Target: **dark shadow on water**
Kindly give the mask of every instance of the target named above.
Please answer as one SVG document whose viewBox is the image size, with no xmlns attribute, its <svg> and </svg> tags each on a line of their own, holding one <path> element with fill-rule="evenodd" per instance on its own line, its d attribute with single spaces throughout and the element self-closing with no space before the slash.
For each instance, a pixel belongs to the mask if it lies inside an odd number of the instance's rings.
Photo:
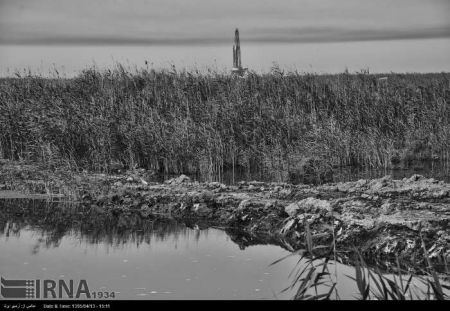
<svg viewBox="0 0 450 311">
<path fill-rule="evenodd" d="M 145 219 L 136 214 L 122 215 L 117 215 L 94 208 L 82 206 L 75 203 L 68 203 L 52 202 L 44 200 L 22 199 L 2 199 L 0 203 L 0 236 L 19 236 L 21 230 L 31 230 L 40 235 L 37 241 L 36 251 L 41 247 L 57 247 L 64 236 L 69 235 L 78 237 L 80 241 L 90 244 L 105 243 L 112 246 L 118 246 L 130 243 L 137 245 L 145 243 L 150 244 L 152 240 L 162 240 L 188 234 L 193 231 L 186 225 L 172 219 L 152 217 Z M 207 231 L 195 230 L 195 234 L 198 234 L 197 239 Z"/>
<path fill-rule="evenodd" d="M 64 237 L 69 236 L 74 237 L 82 243 L 91 244 L 102 244 L 119 248 L 129 244 L 140 246 L 168 240 L 176 240 L 188 237 L 198 241 L 202 236 L 207 237 L 209 228 L 221 229 L 239 249 L 244 250 L 248 247 L 258 245 L 267 245 L 278 246 L 290 252 L 294 251 L 292 241 L 287 241 L 280 237 L 261 233 L 252 233 L 234 228 L 219 228 L 198 219 L 185 219 L 181 222 L 172 218 L 168 215 L 149 215 L 143 218 L 139 212 L 125 211 L 121 213 L 111 210 L 69 202 L 62 202 L 39 199 L 0 199 L 0 237 L 20 236 L 22 230 L 32 231 L 36 239 L 36 244 L 33 249 L 33 253 L 37 253 L 42 248 L 57 248 Z M 389 261 L 373 260 L 366 258 L 369 264 L 377 266 L 385 271 L 389 271 L 393 264 Z M 339 259 L 340 263 L 352 265 L 352 259 L 343 251 Z"/>
<path fill-rule="evenodd" d="M 143 244 L 150 244 L 154 241 L 164 241 L 168 239 L 176 239 L 188 235 L 193 236 L 196 241 L 208 234 L 209 225 L 193 220 L 186 219 L 183 223 L 176 220 L 163 216 L 150 215 L 144 218 L 137 213 L 124 212 L 118 215 L 110 211 L 106 211 L 96 207 L 89 207 L 74 203 L 49 201 L 40 199 L 19 199 L 0 199 L 0 237 L 20 236 L 21 230 L 31 230 L 37 235 L 36 244 L 33 250 L 34 254 L 42 247 L 48 248 L 57 247 L 65 236 L 74 236 L 82 242 L 89 244 L 105 244 L 115 247 L 131 244 L 139 246 Z M 276 239 L 268 236 L 256 236 L 231 228 L 221 228 L 229 237 L 242 250 L 249 246 L 270 244 L 282 246 Z"/>
<path fill-rule="evenodd" d="M 31 250 L 32 255 L 38 254 L 41 249 L 58 248 L 66 236 L 74 237 L 84 244 L 103 244 L 113 248 L 120 248 L 126 245 L 134 245 L 138 247 L 151 244 L 157 241 L 163 241 L 176 240 L 188 237 L 197 242 L 203 237 L 207 237 L 209 226 L 192 220 L 181 223 L 171 218 L 152 216 L 143 219 L 139 214 L 126 212 L 117 215 L 99 208 L 70 203 L 48 201 L 40 199 L 0 199 L 0 237 L 19 237 L 22 231 L 33 232 L 33 246 Z M 278 239 L 268 236 L 260 235 L 256 236 L 239 230 L 228 228 L 223 228 L 226 234 L 233 243 L 237 244 L 240 250 L 256 245 L 278 245 L 292 252 L 289 246 Z M 344 262 L 336 258 L 336 265 L 344 265 L 348 267 L 349 262 Z M 292 268 L 305 268 L 304 261 Z M 306 257 L 301 257 L 306 260 L 316 260 Z M 297 285 L 294 281 L 293 285 Z"/>
</svg>

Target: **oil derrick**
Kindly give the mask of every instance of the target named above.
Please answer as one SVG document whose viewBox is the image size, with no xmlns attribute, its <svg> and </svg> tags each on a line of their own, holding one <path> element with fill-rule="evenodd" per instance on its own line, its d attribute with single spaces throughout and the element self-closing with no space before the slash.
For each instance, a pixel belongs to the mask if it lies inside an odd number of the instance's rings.
<svg viewBox="0 0 450 311">
<path fill-rule="evenodd" d="M 247 68 L 242 68 L 241 52 L 240 45 L 239 35 L 239 31 L 237 28 L 235 31 L 235 35 L 233 49 L 233 64 L 232 73 L 241 76 L 243 76 L 247 70 Z"/>
</svg>

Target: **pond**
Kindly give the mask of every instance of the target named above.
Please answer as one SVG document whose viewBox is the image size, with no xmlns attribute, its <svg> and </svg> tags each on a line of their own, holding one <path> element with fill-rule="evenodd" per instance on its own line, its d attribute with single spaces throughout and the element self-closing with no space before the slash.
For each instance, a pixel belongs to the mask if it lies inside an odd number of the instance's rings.
<svg viewBox="0 0 450 311">
<path fill-rule="evenodd" d="M 0 275 L 5 279 L 29 279 L 74 280 L 75 283 L 82 279 L 86 280 L 91 291 L 114 291 L 117 299 L 291 299 L 294 293 L 292 291 L 280 292 L 292 283 L 288 276 L 298 261 L 298 257 L 294 256 L 274 265 L 269 264 L 289 254 L 287 250 L 275 245 L 246 245 L 234 242 L 235 236 L 220 229 L 212 228 L 200 230 L 194 223 L 193 228 L 171 221 L 154 222 L 150 224 L 141 224 L 129 230 L 122 230 L 118 228 L 89 228 L 80 226 L 80 221 L 69 217 L 65 220 L 55 221 L 45 212 L 56 208 L 55 203 L 48 203 L 43 200 L 3 199 L 0 203 Z M 342 282 L 339 287 L 340 294 L 350 298 L 355 289 L 350 282 Z M 339 278 L 345 279 L 344 274 L 352 274 L 352 268 L 339 264 Z M 26 214 L 10 213 L 15 204 L 18 211 L 28 210 Z M 42 213 L 42 218 L 36 217 L 38 212 Z"/>
<path fill-rule="evenodd" d="M 53 202 L 40 199 L 10 199 L 0 199 L 0 274 L 3 279 L 49 280 L 71 282 L 86 280 L 91 292 L 114 292 L 115 299 L 132 300 L 137 299 L 292 299 L 296 291 L 291 290 L 282 291 L 292 284 L 291 272 L 298 267 L 299 255 L 291 256 L 273 265 L 275 261 L 290 254 L 286 248 L 229 229 L 205 228 L 200 224 L 182 224 L 170 219 L 142 219 L 126 224 L 112 216 L 99 211 L 94 215 L 91 210 L 64 203 Z M 357 286 L 348 276 L 355 276 L 355 268 L 333 261 L 329 267 L 337 284 L 337 288 L 340 299 L 354 299 L 357 295 Z"/>
</svg>

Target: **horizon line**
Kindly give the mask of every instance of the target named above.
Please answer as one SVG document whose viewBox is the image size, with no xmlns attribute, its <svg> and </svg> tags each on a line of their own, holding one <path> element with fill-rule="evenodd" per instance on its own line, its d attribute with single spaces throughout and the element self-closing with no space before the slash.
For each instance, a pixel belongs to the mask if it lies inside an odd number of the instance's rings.
<svg viewBox="0 0 450 311">
<path fill-rule="evenodd" d="M 305 33 L 304 29 L 299 28 L 279 29 L 254 29 L 247 32 L 248 36 L 244 35 L 241 40 L 244 44 L 248 43 L 253 44 L 275 44 L 280 43 L 284 44 L 315 43 L 333 43 L 383 41 L 395 41 L 433 39 L 450 39 L 450 26 L 441 27 L 418 29 L 413 30 L 409 29 L 397 29 L 389 31 L 383 31 L 367 29 L 357 31 L 353 30 L 325 28 L 309 29 Z M 115 37 L 111 36 L 84 36 L 80 35 L 76 36 L 54 36 L 48 35 L 39 37 L 0 37 L 0 45 L 77 45 L 81 46 L 86 45 L 132 45 L 151 46 L 226 45 L 233 43 L 234 37 L 189 37 L 167 38 L 151 38 L 135 37 L 133 38 L 122 36 Z"/>
</svg>

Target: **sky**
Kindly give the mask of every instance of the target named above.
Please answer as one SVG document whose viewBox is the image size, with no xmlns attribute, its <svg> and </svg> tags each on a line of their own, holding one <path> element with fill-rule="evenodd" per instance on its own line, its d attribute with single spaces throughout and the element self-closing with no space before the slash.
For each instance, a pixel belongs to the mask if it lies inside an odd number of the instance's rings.
<svg viewBox="0 0 450 311">
<path fill-rule="evenodd" d="M 450 0 L 92 0 L 0 0 L 0 76 L 11 75 L 18 69 L 37 70 L 42 73 L 58 68 L 72 75 L 93 64 L 106 69 L 118 62 L 140 67 L 148 63 L 160 68 L 174 65 L 184 68 L 204 66 L 208 68 L 216 66 L 227 71 L 232 63 L 232 48 L 235 28 L 239 28 L 240 32 L 243 66 L 258 71 L 269 71 L 275 63 L 288 70 L 295 69 L 311 72 L 341 72 L 347 69 L 356 71 L 369 68 L 374 72 L 450 72 Z"/>
<path fill-rule="evenodd" d="M 450 38 L 450 0 L 226 0 L 41 0 L 0 0 L 0 44 L 107 45 L 167 45 L 224 44 L 230 42 L 234 28 L 239 27 L 241 31 L 241 37 L 245 42 L 266 43 L 335 42 L 440 38 Z"/>
</svg>

